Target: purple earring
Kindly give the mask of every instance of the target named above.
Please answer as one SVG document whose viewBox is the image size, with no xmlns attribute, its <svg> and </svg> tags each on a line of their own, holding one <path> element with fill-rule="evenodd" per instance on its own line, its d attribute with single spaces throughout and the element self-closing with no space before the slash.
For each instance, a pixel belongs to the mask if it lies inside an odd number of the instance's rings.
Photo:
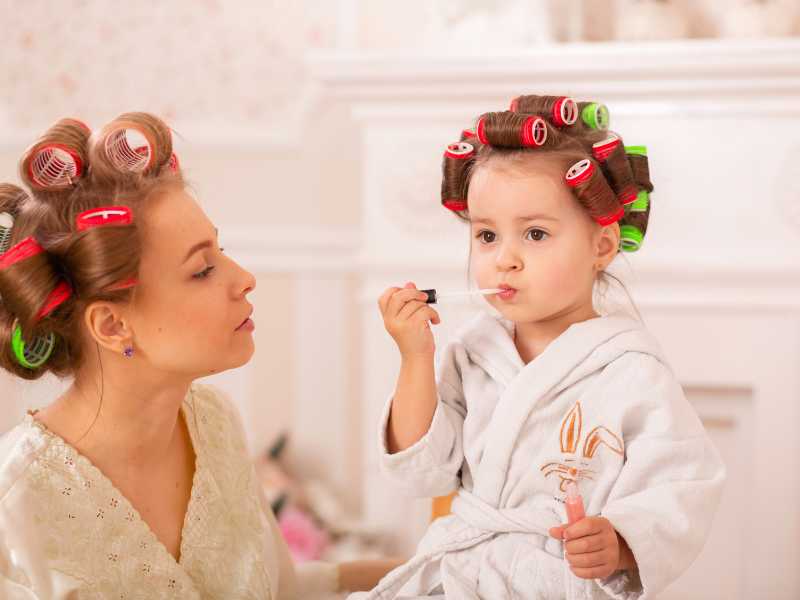
<svg viewBox="0 0 800 600">
<path fill-rule="evenodd" d="M 132 357 L 134 352 L 133 347 L 129 346 L 124 349 L 123 353 L 126 358 L 130 358 Z"/>
</svg>

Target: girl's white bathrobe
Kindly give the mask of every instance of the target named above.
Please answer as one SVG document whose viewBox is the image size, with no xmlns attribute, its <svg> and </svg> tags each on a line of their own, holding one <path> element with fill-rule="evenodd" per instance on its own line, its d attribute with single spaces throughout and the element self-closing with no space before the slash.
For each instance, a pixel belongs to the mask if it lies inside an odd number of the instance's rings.
<svg viewBox="0 0 800 600">
<path fill-rule="evenodd" d="M 389 455 L 384 439 L 391 401 L 386 406 L 381 426 L 382 468 L 407 493 L 417 496 L 439 496 L 458 490 L 450 515 L 434 521 L 410 561 L 387 575 L 367 597 L 374 600 L 444 595 L 449 599 L 652 598 L 680 575 L 696 558 L 709 532 L 725 476 L 723 463 L 652 336 L 637 321 L 621 316 L 600 317 L 571 326 L 528 365 L 523 364 L 512 338 L 513 324 L 483 313 L 468 325 L 444 351 L 438 375 L 438 404 L 428 433 L 411 448 Z M 588 515 L 601 515 L 610 521 L 635 554 L 639 572 L 619 572 L 603 580 L 578 580 L 567 567 L 560 542 L 548 536 L 548 528 L 566 522 L 564 484 L 577 478 Z"/>
</svg>

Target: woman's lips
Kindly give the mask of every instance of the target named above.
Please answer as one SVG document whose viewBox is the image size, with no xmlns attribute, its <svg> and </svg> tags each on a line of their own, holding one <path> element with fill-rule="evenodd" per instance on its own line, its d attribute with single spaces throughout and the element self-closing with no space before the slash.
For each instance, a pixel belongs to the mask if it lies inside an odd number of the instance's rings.
<svg viewBox="0 0 800 600">
<path fill-rule="evenodd" d="M 236 331 L 247 331 L 252 332 L 255 328 L 254 322 L 251 318 L 247 318 L 246 320 L 241 323 L 236 329 Z"/>
</svg>

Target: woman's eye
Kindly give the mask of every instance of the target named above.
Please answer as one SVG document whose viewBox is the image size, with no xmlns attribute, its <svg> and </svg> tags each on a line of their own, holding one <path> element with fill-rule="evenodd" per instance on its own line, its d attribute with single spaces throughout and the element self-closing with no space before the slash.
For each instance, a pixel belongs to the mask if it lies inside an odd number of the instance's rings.
<svg viewBox="0 0 800 600">
<path fill-rule="evenodd" d="M 547 238 L 549 234 L 543 230 L 534 228 L 529 230 L 526 234 L 526 238 L 535 241 L 541 241 Z"/>
<path fill-rule="evenodd" d="M 207 278 L 214 269 L 215 267 L 211 265 L 201 271 L 197 273 L 195 273 L 192 277 L 196 279 L 200 279 Z"/>
<path fill-rule="evenodd" d="M 496 240 L 496 234 L 490 231 L 483 230 L 478 233 L 476 237 L 483 243 L 491 243 Z"/>
</svg>

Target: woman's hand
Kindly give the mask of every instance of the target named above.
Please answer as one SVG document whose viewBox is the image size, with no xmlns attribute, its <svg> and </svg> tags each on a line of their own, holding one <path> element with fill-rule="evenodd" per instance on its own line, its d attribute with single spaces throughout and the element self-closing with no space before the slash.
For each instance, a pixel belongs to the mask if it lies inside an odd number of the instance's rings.
<svg viewBox="0 0 800 600">
<path fill-rule="evenodd" d="M 619 570 L 636 569 L 636 563 L 632 553 L 626 542 L 617 532 L 609 520 L 602 517 L 586 517 L 570 525 L 564 525 L 550 529 L 550 536 L 560 540 L 564 540 L 565 556 L 573 573 L 578 577 L 585 579 L 604 579 Z"/>
<path fill-rule="evenodd" d="M 420 355 L 432 355 L 435 349 L 434 339 L 428 323 L 439 324 L 440 320 L 438 313 L 429 305 L 425 302 L 427 298 L 426 294 L 417 290 L 413 283 L 408 283 L 402 288 L 393 287 L 387 289 L 381 296 L 378 302 L 381 313 L 383 317 L 385 328 L 395 341 L 404 359 Z"/>
</svg>

